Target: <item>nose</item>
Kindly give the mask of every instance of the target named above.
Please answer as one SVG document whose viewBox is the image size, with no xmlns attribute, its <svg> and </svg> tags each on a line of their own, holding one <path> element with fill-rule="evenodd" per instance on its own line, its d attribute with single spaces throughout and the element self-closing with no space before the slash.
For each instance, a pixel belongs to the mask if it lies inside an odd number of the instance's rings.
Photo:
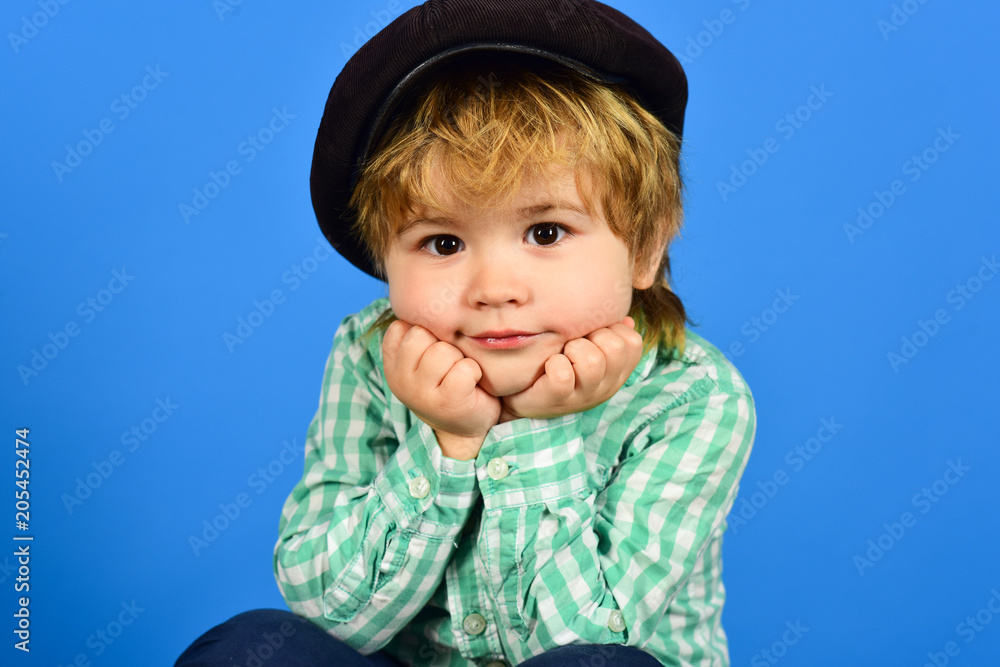
<svg viewBox="0 0 1000 667">
<path fill-rule="evenodd" d="M 468 298 L 469 305 L 473 307 L 491 306 L 497 307 L 507 304 L 523 304 L 529 299 L 529 276 L 525 275 L 524 267 L 507 254 L 495 250 L 476 257 L 470 263 Z"/>
</svg>

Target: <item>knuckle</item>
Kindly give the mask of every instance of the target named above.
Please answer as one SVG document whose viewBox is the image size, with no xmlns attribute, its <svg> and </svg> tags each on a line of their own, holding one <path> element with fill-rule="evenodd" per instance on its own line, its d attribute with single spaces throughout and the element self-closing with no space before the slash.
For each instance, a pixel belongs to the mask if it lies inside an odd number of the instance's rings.
<svg viewBox="0 0 1000 667">
<path fill-rule="evenodd" d="M 565 347 L 567 357 L 572 356 L 579 359 L 585 359 L 599 350 L 594 343 L 586 339 L 576 339 L 567 343 Z"/>
<path fill-rule="evenodd" d="M 623 353 L 627 348 L 627 343 L 623 338 L 616 336 L 608 338 L 606 346 L 611 351 L 617 353 Z"/>
<path fill-rule="evenodd" d="M 572 390 L 572 384 L 575 378 L 573 370 L 561 367 L 554 370 L 552 374 L 552 378 L 557 384 L 557 390 L 566 391 L 567 384 Z"/>
<path fill-rule="evenodd" d="M 434 358 L 444 361 L 452 360 L 457 361 L 463 358 L 462 353 L 452 345 L 446 342 L 439 340 L 428 347 L 427 353 L 433 355 Z"/>
</svg>

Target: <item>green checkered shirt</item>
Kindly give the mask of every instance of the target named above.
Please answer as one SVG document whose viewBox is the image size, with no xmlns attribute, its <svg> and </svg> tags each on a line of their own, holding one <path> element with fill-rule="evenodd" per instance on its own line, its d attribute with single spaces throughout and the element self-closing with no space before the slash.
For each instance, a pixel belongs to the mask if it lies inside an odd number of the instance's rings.
<svg viewBox="0 0 1000 667">
<path fill-rule="evenodd" d="M 493 426 L 475 460 L 460 461 L 444 457 L 431 430 L 391 394 L 383 375 L 380 334 L 362 344 L 358 337 L 390 304 L 383 297 L 341 323 L 326 367 L 319 409 L 308 431 L 304 474 L 283 507 L 274 559 L 276 580 L 290 608 L 367 655 L 381 649 L 409 666 L 514 665 L 554 647 L 570 644 L 622 644 L 639 647 L 666 665 L 728 666 L 727 640 L 720 621 L 725 592 L 721 579 L 721 537 L 756 433 L 754 401 L 745 380 L 715 347 L 688 329 L 685 353 L 678 358 L 654 350 L 644 356 L 627 382 L 609 401 L 586 412 L 550 419 L 520 419 Z"/>
</svg>

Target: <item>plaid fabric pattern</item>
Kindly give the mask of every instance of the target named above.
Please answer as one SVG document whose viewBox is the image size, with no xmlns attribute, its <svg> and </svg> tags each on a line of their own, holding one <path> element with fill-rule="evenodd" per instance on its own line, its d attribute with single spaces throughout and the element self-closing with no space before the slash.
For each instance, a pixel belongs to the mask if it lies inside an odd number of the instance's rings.
<svg viewBox="0 0 1000 667">
<path fill-rule="evenodd" d="M 728 666 L 727 638 L 720 622 L 725 592 L 721 580 L 721 537 L 756 433 L 753 396 L 743 378 L 715 347 L 689 330 L 683 356 L 651 350 L 612 400 L 585 412 L 547 420 L 521 419 L 494 426 L 475 461 L 459 461 L 442 456 L 432 430 L 390 394 L 381 369 L 381 335 L 362 345 L 358 337 L 390 305 L 384 297 L 341 322 L 326 366 L 319 409 L 308 430 L 304 474 L 283 507 L 274 559 L 276 581 L 290 608 L 367 655 L 381 649 L 407 664 L 446 667 L 519 663 L 556 646 L 571 644 L 623 644 L 639 647 L 666 665 Z"/>
</svg>

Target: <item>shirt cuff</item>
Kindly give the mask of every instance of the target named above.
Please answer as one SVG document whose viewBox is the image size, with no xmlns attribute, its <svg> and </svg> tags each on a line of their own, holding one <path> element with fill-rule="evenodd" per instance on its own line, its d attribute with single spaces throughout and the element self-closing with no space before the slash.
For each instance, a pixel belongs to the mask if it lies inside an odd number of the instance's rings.
<svg viewBox="0 0 1000 667">
<path fill-rule="evenodd" d="M 585 442 L 574 422 L 575 414 L 553 419 L 516 419 L 493 427 L 487 436 L 475 461 L 479 486 L 486 509 L 541 503 L 576 494 L 589 486 L 591 477 L 603 478 L 605 471 L 596 469 L 596 464 L 590 462 L 585 450 Z"/>
<path fill-rule="evenodd" d="M 479 496 L 474 460 L 461 461 L 443 456 L 432 428 L 417 418 L 408 431 L 405 438 L 372 483 L 400 529 L 421 534 L 427 537 L 452 538 L 459 534 Z"/>
</svg>

